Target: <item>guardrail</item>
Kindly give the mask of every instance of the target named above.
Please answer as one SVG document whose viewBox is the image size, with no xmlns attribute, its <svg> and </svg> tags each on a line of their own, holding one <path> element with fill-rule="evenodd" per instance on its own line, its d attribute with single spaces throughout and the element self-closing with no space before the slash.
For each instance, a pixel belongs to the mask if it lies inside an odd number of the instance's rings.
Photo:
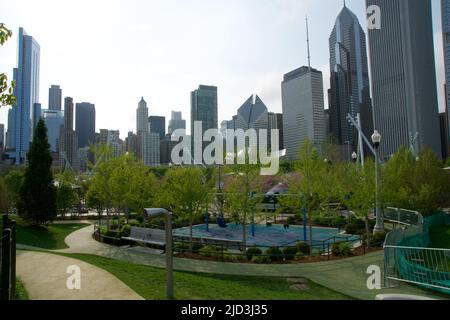
<svg viewBox="0 0 450 320">
<path fill-rule="evenodd" d="M 8 216 L 4 215 L 2 219 L 2 224 L 0 240 L 0 300 L 15 300 L 16 282 L 16 222 L 9 220 Z"/>
<path fill-rule="evenodd" d="M 450 294 L 450 249 L 428 248 L 430 243 L 429 230 L 430 227 L 450 224 L 450 216 L 447 214 L 441 214 L 429 217 L 424 219 L 417 211 L 415 215 L 411 215 L 412 211 L 398 209 L 394 211 L 400 214 L 396 219 L 388 218 L 391 222 L 397 222 L 404 227 L 400 229 L 395 229 L 387 235 L 384 246 L 385 264 L 385 284 L 389 287 L 391 280 L 415 284 L 428 289 L 432 289 L 443 293 Z M 402 212 L 406 212 L 407 216 L 401 215 Z"/>
</svg>

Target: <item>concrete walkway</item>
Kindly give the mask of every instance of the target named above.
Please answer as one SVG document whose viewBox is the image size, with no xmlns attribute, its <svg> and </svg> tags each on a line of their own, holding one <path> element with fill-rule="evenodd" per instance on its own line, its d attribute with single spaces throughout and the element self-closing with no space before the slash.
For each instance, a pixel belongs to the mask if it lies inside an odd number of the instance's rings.
<svg viewBox="0 0 450 320">
<path fill-rule="evenodd" d="M 131 289 L 113 275 L 101 269 L 81 261 L 52 254 L 40 252 L 22 251 L 18 251 L 17 256 L 17 275 L 24 283 L 27 291 L 31 300 L 144 300 Z M 77 266 L 80 268 L 81 290 L 71 290 L 67 288 L 67 281 L 70 276 L 67 272 L 69 266 Z"/>
<path fill-rule="evenodd" d="M 372 265 L 376 265 L 383 269 L 383 252 L 378 252 L 364 256 L 327 262 L 298 264 L 261 265 L 249 264 L 225 263 L 197 260 L 193 260 L 174 258 L 174 266 L 175 270 L 203 273 L 239 275 L 298 277 L 305 277 L 319 284 L 357 299 L 372 300 L 379 294 L 391 293 L 412 294 L 437 298 L 431 293 L 418 288 L 400 283 L 394 288 L 372 291 L 367 289 L 367 268 Z M 157 253 L 153 250 L 142 248 L 117 247 L 99 243 L 92 238 L 94 228 L 92 225 L 76 231 L 69 235 L 65 241 L 70 248 L 54 252 L 67 253 L 77 253 L 90 254 L 132 263 L 156 267 L 165 268 L 165 256 Z"/>
</svg>

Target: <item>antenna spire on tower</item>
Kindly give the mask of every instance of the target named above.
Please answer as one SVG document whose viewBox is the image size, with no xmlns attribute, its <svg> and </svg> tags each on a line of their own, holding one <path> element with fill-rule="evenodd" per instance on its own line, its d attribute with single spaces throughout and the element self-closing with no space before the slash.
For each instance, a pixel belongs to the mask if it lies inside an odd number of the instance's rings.
<svg viewBox="0 0 450 320">
<path fill-rule="evenodd" d="M 310 71 L 311 69 L 311 65 L 310 48 L 309 31 L 308 18 L 306 15 L 306 26 L 307 40 L 307 44 L 308 60 L 308 67 Z"/>
</svg>

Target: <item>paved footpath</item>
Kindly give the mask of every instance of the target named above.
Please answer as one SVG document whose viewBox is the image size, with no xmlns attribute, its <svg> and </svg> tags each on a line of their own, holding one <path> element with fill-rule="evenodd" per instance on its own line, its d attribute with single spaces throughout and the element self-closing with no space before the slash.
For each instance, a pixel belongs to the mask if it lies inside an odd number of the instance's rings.
<svg viewBox="0 0 450 320">
<path fill-rule="evenodd" d="M 415 287 L 399 283 L 395 288 L 384 289 L 379 291 L 372 291 L 367 289 L 367 268 L 372 265 L 376 265 L 383 269 L 383 252 L 378 252 L 364 256 L 319 263 L 267 265 L 225 263 L 174 258 L 174 266 L 175 270 L 205 273 L 236 275 L 273 276 L 294 277 L 305 277 L 319 284 L 357 299 L 373 300 L 377 294 L 390 293 L 413 294 L 436 298 L 433 294 Z M 56 251 L 63 253 L 77 253 L 90 254 L 153 267 L 165 267 L 165 256 L 154 251 L 141 248 L 132 248 L 111 246 L 97 242 L 92 237 L 94 228 L 92 225 L 76 231 L 68 236 L 65 241 L 70 248 Z"/>
<path fill-rule="evenodd" d="M 27 291 L 31 300 L 143 300 L 140 296 L 113 275 L 99 268 L 78 260 L 57 255 L 42 252 L 24 251 L 18 251 L 17 256 L 17 275 L 24 283 Z M 80 290 L 70 290 L 67 286 L 67 281 L 70 276 L 67 272 L 70 266 L 76 266 L 80 268 L 81 275 Z"/>
</svg>

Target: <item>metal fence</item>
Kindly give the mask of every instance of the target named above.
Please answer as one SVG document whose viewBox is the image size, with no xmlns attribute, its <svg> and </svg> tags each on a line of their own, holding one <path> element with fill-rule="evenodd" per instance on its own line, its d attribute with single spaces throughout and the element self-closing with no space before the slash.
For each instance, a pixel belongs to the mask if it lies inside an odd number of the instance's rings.
<svg viewBox="0 0 450 320">
<path fill-rule="evenodd" d="M 16 222 L 9 220 L 8 215 L 3 215 L 2 222 L 0 248 L 0 300 L 15 300 L 16 284 Z"/>
<path fill-rule="evenodd" d="M 430 244 L 429 228 L 436 226 L 441 226 L 450 225 L 450 216 L 446 214 L 439 214 L 424 219 L 419 213 L 400 209 L 388 210 L 398 217 L 388 216 L 389 221 L 402 225 L 401 229 L 396 229 L 387 235 L 384 247 L 385 261 L 385 279 L 387 287 L 391 284 L 390 280 L 405 282 L 415 284 L 430 289 L 444 293 L 450 294 L 450 249 L 427 248 Z"/>
</svg>

